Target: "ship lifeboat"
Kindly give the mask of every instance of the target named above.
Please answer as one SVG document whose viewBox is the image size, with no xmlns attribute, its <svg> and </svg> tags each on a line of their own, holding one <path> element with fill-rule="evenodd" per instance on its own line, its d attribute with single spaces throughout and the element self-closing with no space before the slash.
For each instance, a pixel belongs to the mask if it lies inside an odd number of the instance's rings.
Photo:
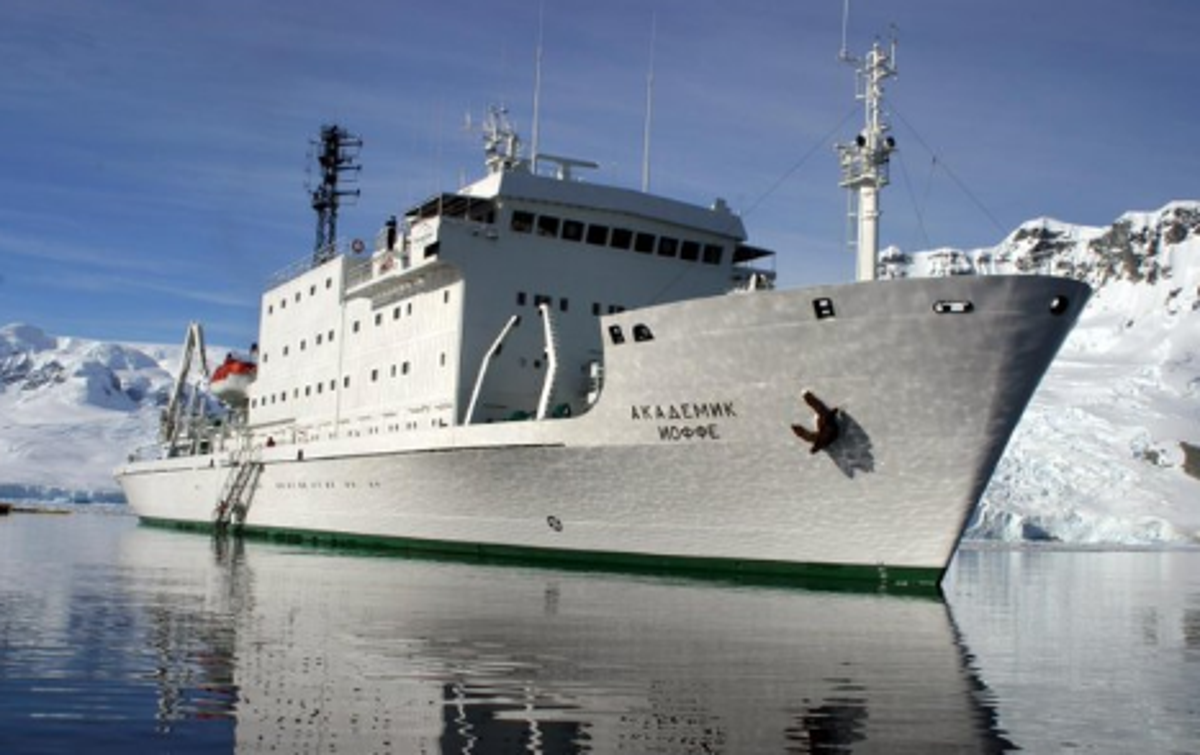
<svg viewBox="0 0 1200 755">
<path fill-rule="evenodd" d="M 224 403 L 231 406 L 242 406 L 248 401 L 248 391 L 256 376 L 257 364 L 253 359 L 243 357 L 230 353 L 226 357 L 223 363 L 214 370 L 210 382 L 211 393 Z"/>
</svg>

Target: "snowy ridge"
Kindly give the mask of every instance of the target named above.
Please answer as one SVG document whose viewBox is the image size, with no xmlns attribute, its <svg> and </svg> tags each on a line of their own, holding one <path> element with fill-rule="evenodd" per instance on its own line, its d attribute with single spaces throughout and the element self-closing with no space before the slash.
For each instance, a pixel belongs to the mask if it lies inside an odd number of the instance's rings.
<svg viewBox="0 0 1200 755">
<path fill-rule="evenodd" d="M 997 470 L 968 536 L 1004 540 L 1052 539 L 1075 543 L 1129 544 L 1200 541 L 1200 202 L 1174 202 L 1155 212 L 1125 214 L 1108 228 L 1075 226 L 1044 218 L 1025 223 L 995 247 L 968 251 L 941 249 L 907 255 L 893 248 L 884 253 L 884 273 L 895 277 L 958 274 L 1037 273 L 1069 276 L 1088 281 L 1097 291 L 1036 395 Z"/>
<path fill-rule="evenodd" d="M 180 355 L 180 347 L 124 345 L 49 335 L 30 324 L 12 324 L 0 328 L 0 497 L 83 502 L 122 500 L 111 473 L 130 450 L 156 438 L 160 410 L 166 403 Z"/>
</svg>

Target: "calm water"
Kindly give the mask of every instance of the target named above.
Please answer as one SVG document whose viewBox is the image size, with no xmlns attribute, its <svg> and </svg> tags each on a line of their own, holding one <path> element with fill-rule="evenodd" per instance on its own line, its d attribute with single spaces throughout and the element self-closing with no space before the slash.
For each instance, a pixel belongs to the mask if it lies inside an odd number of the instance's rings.
<svg viewBox="0 0 1200 755">
<path fill-rule="evenodd" d="M 128 516 L 80 513 L 0 517 L 0 752 L 552 753 L 1059 752 L 1200 752 L 1200 551 L 1122 553 L 970 550 L 959 555 L 944 601 L 717 584 L 647 576 L 608 575 L 339 554 L 259 542 L 217 544 L 206 536 L 141 528 Z"/>
</svg>

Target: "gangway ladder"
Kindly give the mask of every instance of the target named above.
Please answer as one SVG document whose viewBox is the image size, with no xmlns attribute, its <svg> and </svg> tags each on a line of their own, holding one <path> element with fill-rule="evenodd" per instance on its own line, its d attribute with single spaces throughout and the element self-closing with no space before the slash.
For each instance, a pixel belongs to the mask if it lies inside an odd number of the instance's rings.
<svg viewBox="0 0 1200 755">
<path fill-rule="evenodd" d="M 213 517 L 215 532 L 225 533 L 231 525 L 238 529 L 244 523 L 258 478 L 262 474 L 263 462 L 253 458 L 251 449 L 244 449 L 235 455 L 230 475 L 227 479 L 217 503 Z"/>
</svg>

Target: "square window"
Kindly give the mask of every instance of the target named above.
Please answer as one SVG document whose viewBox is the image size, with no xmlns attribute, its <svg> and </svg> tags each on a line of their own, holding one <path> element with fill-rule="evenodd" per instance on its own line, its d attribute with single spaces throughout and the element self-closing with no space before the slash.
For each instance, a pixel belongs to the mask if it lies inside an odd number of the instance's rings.
<svg viewBox="0 0 1200 755">
<path fill-rule="evenodd" d="M 532 231 L 534 223 L 534 217 L 532 213 L 521 211 L 513 211 L 510 227 L 512 231 L 523 233 L 528 233 Z"/>
<path fill-rule="evenodd" d="M 607 226 L 593 224 L 588 227 L 587 231 L 586 242 L 592 245 L 603 246 L 608 243 L 609 228 Z"/>
<path fill-rule="evenodd" d="M 611 233 L 610 245 L 614 248 L 627 250 L 631 248 L 633 239 L 633 233 L 631 230 L 622 228 L 614 228 Z"/>
<path fill-rule="evenodd" d="M 680 252 L 680 258 L 687 261 L 698 261 L 700 254 L 700 245 L 696 241 L 682 241 Z"/>
<path fill-rule="evenodd" d="M 651 254 L 654 250 L 656 238 L 653 234 L 639 232 L 636 236 L 635 243 L 635 252 Z"/>
<path fill-rule="evenodd" d="M 539 236 L 552 237 L 557 237 L 560 225 L 560 219 L 552 216 L 540 215 L 537 219 L 537 233 Z"/>
<path fill-rule="evenodd" d="M 568 220 L 563 223 L 562 234 L 562 239 L 570 241 L 578 241 L 582 240 L 584 232 L 584 226 L 582 222 L 573 220 Z"/>
<path fill-rule="evenodd" d="M 678 246 L 678 240 L 670 237 L 660 237 L 658 247 L 658 253 L 660 256 L 673 257 L 677 256 Z"/>
</svg>

